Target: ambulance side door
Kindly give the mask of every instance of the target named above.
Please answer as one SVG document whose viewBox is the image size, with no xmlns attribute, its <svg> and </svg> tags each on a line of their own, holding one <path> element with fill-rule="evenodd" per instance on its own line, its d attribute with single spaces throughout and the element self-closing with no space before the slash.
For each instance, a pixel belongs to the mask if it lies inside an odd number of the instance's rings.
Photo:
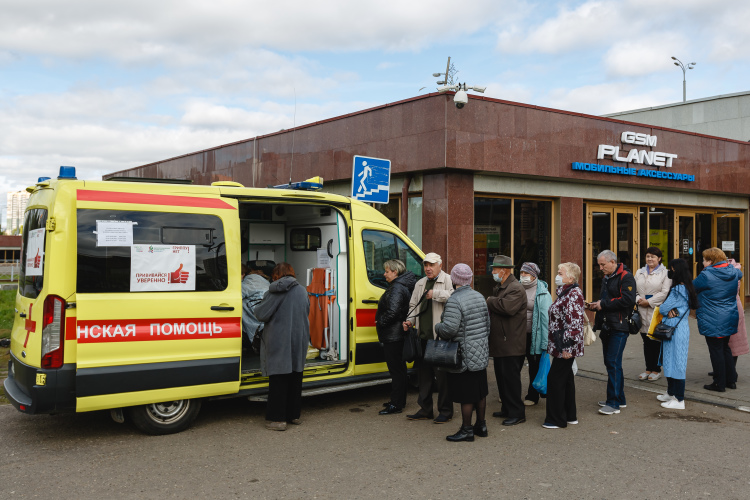
<svg viewBox="0 0 750 500">
<path fill-rule="evenodd" d="M 241 346 L 241 317 L 239 221 L 236 201 L 211 197 L 195 197 L 132 193 L 87 193 L 79 189 L 77 204 L 77 278 L 75 299 L 77 314 L 75 331 L 66 333 L 77 338 L 76 411 L 86 411 L 235 393 L 239 390 Z"/>
</svg>

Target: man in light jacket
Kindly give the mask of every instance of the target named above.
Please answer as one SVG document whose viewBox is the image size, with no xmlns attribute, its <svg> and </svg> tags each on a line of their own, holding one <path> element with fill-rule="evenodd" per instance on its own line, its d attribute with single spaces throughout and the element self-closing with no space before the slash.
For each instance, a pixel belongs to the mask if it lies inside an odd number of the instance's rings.
<svg viewBox="0 0 750 500">
<path fill-rule="evenodd" d="M 502 411 L 493 413 L 493 417 L 504 418 L 503 425 L 509 426 L 525 422 L 525 408 L 522 398 L 521 370 L 526 353 L 527 299 L 526 291 L 513 274 L 514 265 L 510 257 L 499 255 L 494 258 L 492 265 L 493 278 L 498 283 L 493 290 L 493 295 L 487 298 L 491 327 L 489 341 L 489 354 L 493 359 L 495 375 L 502 404 Z"/>
<path fill-rule="evenodd" d="M 427 340 L 437 338 L 434 327 L 440 320 L 446 302 L 453 292 L 453 285 L 450 275 L 442 271 L 442 259 L 437 253 L 428 253 L 423 260 L 423 264 L 426 276 L 416 283 L 409 305 L 409 311 L 414 310 L 402 325 L 406 332 L 413 324 L 419 333 L 422 343 L 423 353 L 425 348 Z M 453 415 L 453 405 L 448 393 L 446 372 L 438 369 L 431 364 L 419 359 L 416 363 L 418 378 L 419 390 L 418 403 L 421 409 L 412 415 L 407 415 L 408 420 L 429 420 L 434 418 L 432 393 L 433 379 L 437 382 L 438 396 L 438 415 L 434 419 L 434 423 L 441 424 L 450 421 Z"/>
</svg>

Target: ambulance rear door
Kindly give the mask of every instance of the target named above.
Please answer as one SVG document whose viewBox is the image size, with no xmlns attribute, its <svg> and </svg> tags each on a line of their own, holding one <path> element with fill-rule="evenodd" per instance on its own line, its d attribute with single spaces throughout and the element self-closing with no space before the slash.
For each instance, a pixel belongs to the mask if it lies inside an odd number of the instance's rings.
<svg viewBox="0 0 750 500">
<path fill-rule="evenodd" d="M 239 220 L 236 201 L 221 198 L 209 188 L 197 188 L 195 192 L 164 194 L 164 186 L 139 186 L 112 184 L 111 190 L 79 189 L 77 193 L 76 317 L 76 329 L 65 334 L 77 338 L 76 410 L 87 411 L 235 393 L 239 390 L 241 345 L 241 296 L 240 289 Z"/>
</svg>

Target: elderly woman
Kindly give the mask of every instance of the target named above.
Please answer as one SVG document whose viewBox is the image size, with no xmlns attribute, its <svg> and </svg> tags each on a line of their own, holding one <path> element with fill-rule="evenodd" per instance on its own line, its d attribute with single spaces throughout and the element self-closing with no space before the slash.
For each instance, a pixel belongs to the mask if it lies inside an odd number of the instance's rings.
<svg viewBox="0 0 750 500">
<path fill-rule="evenodd" d="M 533 388 L 532 384 L 538 372 L 541 355 L 547 350 L 548 332 L 548 310 L 552 302 L 547 283 L 539 279 L 540 268 L 534 262 L 524 262 L 521 267 L 519 281 L 526 291 L 527 299 L 527 315 L 526 330 L 527 336 L 526 353 L 529 369 L 529 383 L 527 394 L 524 399 L 524 405 L 531 406 L 538 403 L 540 394 Z"/>
<path fill-rule="evenodd" d="M 662 264 L 662 251 L 657 247 L 649 247 L 646 251 L 646 265 L 635 273 L 635 277 L 637 290 L 636 303 L 642 319 L 642 325 L 640 333 L 643 340 L 643 347 L 646 370 L 638 376 L 639 380 L 655 381 L 661 377 L 661 370 L 659 366 L 659 358 L 661 347 L 661 343 L 648 337 L 648 331 L 655 308 L 663 302 L 669 293 L 671 282 L 667 275 L 667 271 Z"/>
<path fill-rule="evenodd" d="M 696 311 L 699 333 L 705 337 L 708 347 L 713 370 L 713 383 L 704 385 L 705 390 L 724 392 L 727 386 L 732 389 L 736 388 L 736 374 L 731 350 L 729 346 L 730 336 L 736 333 L 739 320 L 739 315 L 736 298 L 738 282 L 742 277 L 742 272 L 730 265 L 724 252 L 715 247 L 702 251 L 704 270 L 692 281 L 700 304 Z"/>
<path fill-rule="evenodd" d="M 407 371 L 406 364 L 402 358 L 404 343 L 404 332 L 401 324 L 406 318 L 411 295 L 417 280 L 415 275 L 411 272 L 406 270 L 402 260 L 389 260 L 384 263 L 384 277 L 388 283 L 388 287 L 379 300 L 375 320 L 379 343 L 383 344 L 385 359 L 392 381 L 391 397 L 379 414 L 384 415 L 401 413 L 406 404 L 407 378 Z"/>
<path fill-rule="evenodd" d="M 293 266 L 284 262 L 275 266 L 272 272 L 272 282 L 262 301 L 255 307 L 255 314 L 258 320 L 265 323 L 261 346 L 261 364 L 262 374 L 269 377 L 269 387 L 266 417 L 267 422 L 266 427 L 271 430 L 285 431 L 288 423 L 300 425 L 302 379 L 307 350 L 310 340 L 308 315 L 310 307 L 307 291 L 297 282 Z"/>
<path fill-rule="evenodd" d="M 662 322 L 671 327 L 676 327 L 671 340 L 661 342 L 662 350 L 662 363 L 667 381 L 667 392 L 656 397 L 662 402 L 661 406 L 670 409 L 685 409 L 684 396 L 690 332 L 688 321 L 685 317 L 691 308 L 695 309 L 699 303 L 693 286 L 691 273 L 687 263 L 684 259 L 673 259 L 669 264 L 669 273 L 671 281 L 671 287 L 667 297 L 660 307 L 660 312 L 665 316 Z"/>
<path fill-rule="evenodd" d="M 559 265 L 555 283 L 557 287 L 557 298 L 549 308 L 549 335 L 548 352 L 553 358 L 547 381 L 546 417 L 543 427 L 549 429 L 565 428 L 569 424 L 578 424 L 575 398 L 575 383 L 572 368 L 575 357 L 583 356 L 584 298 L 578 283 L 581 272 L 579 265 L 568 262 Z"/>
<path fill-rule="evenodd" d="M 486 397 L 488 393 L 487 368 L 489 357 L 488 337 L 490 329 L 489 314 L 484 297 L 470 287 L 473 275 L 471 268 L 465 264 L 456 264 L 451 271 L 451 280 L 456 289 L 446 303 L 440 322 L 435 327 L 436 334 L 444 339 L 458 341 L 462 352 L 462 362 L 460 368 L 448 372 L 447 385 L 452 402 L 461 403 L 462 425 L 458 432 L 445 438 L 450 442 L 467 441 L 474 441 L 474 436 L 487 437 L 488 433 L 485 417 L 486 405 Z M 472 426 L 472 414 L 476 411 L 476 423 Z"/>
</svg>

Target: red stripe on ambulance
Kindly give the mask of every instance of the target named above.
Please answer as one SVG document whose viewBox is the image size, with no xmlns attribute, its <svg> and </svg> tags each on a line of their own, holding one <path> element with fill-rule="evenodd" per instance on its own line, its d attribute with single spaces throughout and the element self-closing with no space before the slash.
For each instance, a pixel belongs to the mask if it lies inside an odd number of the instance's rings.
<svg viewBox="0 0 750 500">
<path fill-rule="evenodd" d="M 82 201 L 90 201 L 114 203 L 124 203 L 157 205 L 227 209 L 236 210 L 233 206 L 220 199 L 182 196 L 150 194 L 134 193 L 109 191 L 87 190 L 78 189 L 77 194 L 77 200 Z"/>
<path fill-rule="evenodd" d="M 164 340 L 235 338 L 240 337 L 241 333 L 240 318 L 228 318 L 156 319 L 122 320 L 90 320 L 78 321 L 76 327 L 76 335 L 78 343 L 97 343 L 139 341 Z"/>
<path fill-rule="evenodd" d="M 372 327 L 376 326 L 375 319 L 377 309 L 357 309 L 356 312 L 357 327 Z"/>
</svg>

